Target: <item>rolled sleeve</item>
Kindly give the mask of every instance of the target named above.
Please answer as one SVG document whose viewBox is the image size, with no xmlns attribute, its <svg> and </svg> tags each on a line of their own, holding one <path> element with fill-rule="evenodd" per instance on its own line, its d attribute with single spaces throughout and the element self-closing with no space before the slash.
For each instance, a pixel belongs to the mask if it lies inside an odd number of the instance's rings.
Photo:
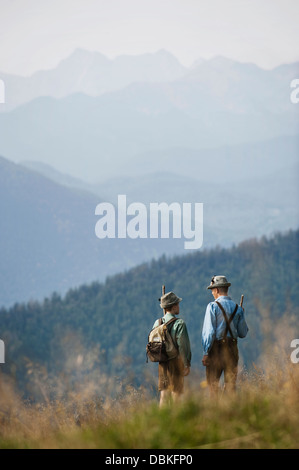
<svg viewBox="0 0 299 470">
<path fill-rule="evenodd" d="M 176 340 L 179 352 L 180 355 L 184 363 L 185 368 L 186 367 L 190 367 L 191 363 L 191 349 L 189 337 L 187 327 L 184 321 L 178 321 L 176 327 Z"/>
<path fill-rule="evenodd" d="M 204 354 L 206 356 L 209 352 L 215 339 L 216 332 L 215 323 L 215 315 L 212 308 L 212 304 L 211 303 L 207 306 L 203 325 L 202 334 L 202 343 Z"/>
</svg>

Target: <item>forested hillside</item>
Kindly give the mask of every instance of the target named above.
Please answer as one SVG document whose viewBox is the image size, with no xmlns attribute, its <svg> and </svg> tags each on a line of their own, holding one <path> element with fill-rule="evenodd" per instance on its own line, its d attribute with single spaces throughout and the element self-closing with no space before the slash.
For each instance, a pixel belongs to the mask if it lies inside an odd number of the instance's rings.
<svg viewBox="0 0 299 470">
<path fill-rule="evenodd" d="M 105 377 L 116 377 L 126 382 L 140 384 L 146 376 L 156 372 L 156 364 L 146 364 L 145 348 L 148 332 L 156 318 L 163 313 L 159 305 L 162 284 L 166 284 L 166 291 L 172 290 L 183 299 L 180 316 L 187 322 L 193 353 L 192 370 L 201 369 L 201 330 L 206 304 L 212 300 L 211 294 L 206 288 L 214 274 L 225 274 L 232 284 L 230 294 L 238 303 L 242 293 L 245 297 L 244 306 L 250 331 L 247 338 L 239 341 L 241 364 L 251 367 L 252 363 L 259 364 L 259 357 L 266 347 L 269 354 L 278 344 L 282 354 L 292 339 L 298 337 L 299 294 L 298 289 L 298 245 L 299 231 L 290 231 L 286 234 L 277 234 L 270 239 L 248 240 L 230 249 L 219 248 L 171 258 L 164 257 L 109 278 L 103 284 L 95 283 L 71 290 L 62 298 L 55 292 L 41 303 L 32 301 L 27 304 L 16 304 L 13 308 L 0 310 L 0 337 L 4 340 L 6 349 L 6 364 L 1 367 L 3 372 L 16 379 L 18 387 L 27 395 L 32 396 L 37 392 L 32 387 L 31 378 L 40 370 L 49 377 L 66 377 L 70 380 L 83 380 L 85 374 L 101 370 Z"/>
</svg>

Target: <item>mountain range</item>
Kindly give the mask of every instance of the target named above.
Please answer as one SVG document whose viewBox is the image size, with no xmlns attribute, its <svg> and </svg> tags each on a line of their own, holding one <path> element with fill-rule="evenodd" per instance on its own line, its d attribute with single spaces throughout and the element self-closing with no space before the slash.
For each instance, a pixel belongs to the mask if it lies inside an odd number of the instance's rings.
<svg viewBox="0 0 299 470">
<path fill-rule="evenodd" d="M 226 158 L 226 148 L 241 145 L 245 146 L 278 138 L 298 135 L 298 107 L 290 101 L 290 82 L 299 72 L 299 63 L 283 65 L 272 70 L 263 70 L 252 64 L 243 64 L 220 57 L 201 62 L 191 69 L 182 68 L 174 57 L 164 51 L 151 55 L 115 59 L 112 63 L 126 64 L 122 73 L 116 73 L 125 80 L 109 91 L 98 90 L 96 95 L 82 86 L 75 87 L 65 86 L 70 77 L 80 84 L 79 69 L 98 61 L 100 69 L 105 60 L 100 56 L 83 51 L 77 51 L 52 71 L 44 71 L 33 75 L 43 83 L 48 82 L 47 89 L 34 85 L 35 98 L 9 112 L 2 112 L 0 116 L 0 153 L 13 161 L 32 160 L 48 164 L 60 171 L 93 183 L 114 177 L 134 175 L 136 165 L 147 167 L 149 160 L 153 171 L 159 171 L 159 156 L 165 152 L 171 157 L 180 151 L 183 156 L 195 151 L 205 152 L 211 148 L 222 153 L 222 160 Z M 107 70 L 103 68 L 100 76 L 113 83 Z M 152 67 L 152 74 L 146 73 L 141 78 L 138 70 L 147 70 Z M 57 95 L 58 84 L 65 89 Z M 26 87 L 20 83 L 18 89 L 24 91 Z M 9 108 L 9 92 L 5 106 Z M 125 74 L 129 70 L 131 74 L 130 78 Z M 284 155 L 280 154 L 278 159 L 283 160 Z"/>
<path fill-rule="evenodd" d="M 200 59 L 190 67 L 183 66 L 171 53 L 162 49 L 153 54 L 143 54 L 134 56 L 126 55 L 118 56 L 114 59 L 109 59 L 99 52 L 80 49 L 76 49 L 70 56 L 63 60 L 54 69 L 38 71 L 30 76 L 24 77 L 5 73 L 0 71 L 0 78 L 5 83 L 6 99 L 6 106 L 0 108 L 0 112 L 11 110 L 38 97 L 45 96 L 61 98 L 77 93 L 83 93 L 90 96 L 97 96 L 123 89 L 135 83 L 161 83 L 178 82 L 173 86 L 178 86 L 180 81 L 188 82 L 190 94 L 194 94 L 191 88 L 195 86 L 203 89 L 219 103 L 227 93 L 227 100 L 226 104 L 230 109 L 237 108 L 244 112 L 243 96 L 245 92 L 248 97 L 246 105 L 249 109 L 254 109 L 261 94 L 268 100 L 269 109 L 277 110 L 277 100 L 282 108 L 287 109 L 289 100 L 291 80 L 298 76 L 298 63 L 284 64 L 271 70 L 265 70 L 251 63 L 240 63 L 221 56 L 217 56 L 209 60 Z M 185 107 L 184 99 L 171 92 L 167 98 L 173 100 Z M 234 105 L 230 102 L 234 95 Z M 193 104 L 196 111 L 196 101 Z"/>
<path fill-rule="evenodd" d="M 298 228 L 298 164 L 299 134 L 298 129 L 299 107 L 290 102 L 290 81 L 299 74 L 299 63 L 282 65 L 272 70 L 263 70 L 253 64 L 240 63 L 221 57 L 199 62 L 190 68 L 183 67 L 173 56 L 165 51 L 133 57 L 125 56 L 110 60 L 98 53 L 78 50 L 52 70 L 37 72 L 30 77 L 13 77 L 0 73 L 0 78 L 5 83 L 6 103 L 0 105 L 0 186 L 1 239 L 0 278 L 2 285 L 0 306 L 34 298 L 39 299 L 55 290 L 62 294 L 69 288 L 106 277 L 164 254 L 168 256 L 184 252 L 183 241 L 179 239 L 97 239 L 95 235 L 95 207 L 100 201 L 116 203 L 119 194 L 126 194 L 128 202 L 140 202 L 148 206 L 150 202 L 204 203 L 204 249 L 219 245 L 229 247 L 247 238 L 272 234 L 277 231 Z"/>
<path fill-rule="evenodd" d="M 0 157 L 0 252 L 0 280 L 1 284 L 0 305 L 8 305 L 28 299 L 41 299 L 54 290 L 63 294 L 71 287 L 96 280 L 103 280 L 108 276 L 127 269 L 139 263 L 167 253 L 172 254 L 184 250 L 183 243 L 177 239 L 135 240 L 130 238 L 122 239 L 98 239 L 95 234 L 95 226 L 98 219 L 95 215 L 95 207 L 103 200 L 92 193 L 62 186 L 35 172 Z"/>
<path fill-rule="evenodd" d="M 0 158 L 0 207 L 1 219 L 0 256 L 1 305 L 9 306 L 16 302 L 32 299 L 40 299 L 54 291 L 63 294 L 69 289 L 85 282 L 102 281 L 108 276 L 125 270 L 141 262 L 146 262 L 163 254 L 170 256 L 185 252 L 183 239 L 161 239 L 98 239 L 95 235 L 95 225 L 98 219 L 95 215 L 95 209 L 98 203 L 111 201 L 117 209 L 117 194 L 126 194 L 128 203 L 140 201 L 149 209 L 149 202 L 203 203 L 204 211 L 203 227 L 204 231 L 203 248 L 210 248 L 216 245 L 229 246 L 250 237 L 266 235 L 284 229 L 297 228 L 298 218 L 298 187 L 296 183 L 297 166 L 275 171 L 267 177 L 253 178 L 246 187 L 241 180 L 229 184 L 224 180 L 211 183 L 188 177 L 181 177 L 174 173 L 168 173 L 166 186 L 164 174 L 150 173 L 141 179 L 127 178 L 111 180 L 95 187 L 63 175 L 42 165 L 30 164 L 31 168 Z M 67 179 L 69 187 L 63 184 Z M 47 176 L 41 174 L 42 169 Z"/>
<path fill-rule="evenodd" d="M 96 96 L 123 88 L 133 82 L 139 81 L 158 82 L 168 81 L 179 78 L 185 74 L 187 69 L 171 54 L 165 50 L 161 50 L 154 54 L 145 54 L 134 56 L 119 56 L 114 59 L 109 59 L 99 52 L 94 52 L 81 49 L 76 49 L 70 56 L 60 62 L 55 69 L 39 71 L 27 77 L 13 75 L 0 72 L 0 77 L 6 85 L 6 107 L 2 110 L 10 110 L 18 106 L 41 96 L 48 96 L 60 98 L 76 93 L 82 93 L 92 96 Z"/>
<path fill-rule="evenodd" d="M 183 154 L 183 150 L 179 149 L 172 157 L 165 152 L 158 155 L 157 162 L 161 168 L 161 172 L 152 172 L 153 159 L 145 159 L 143 167 L 136 162 L 135 171 L 141 175 L 117 177 L 95 184 L 88 184 L 81 180 L 72 178 L 38 162 L 23 162 L 24 165 L 61 184 L 87 190 L 116 205 L 119 194 L 125 194 L 129 203 L 137 201 L 149 206 L 151 202 L 181 203 L 188 202 L 193 203 L 200 202 L 204 203 L 204 247 L 212 247 L 216 242 L 226 247 L 253 236 L 269 235 L 278 230 L 297 227 L 299 216 L 297 201 L 299 194 L 298 186 L 296 182 L 298 171 L 298 143 L 296 138 L 289 137 L 244 147 L 239 146 L 226 149 L 226 166 L 221 165 L 223 155 L 221 151 L 210 150 L 205 152 L 195 151 Z M 278 157 L 283 148 L 286 153 L 283 163 Z M 214 178 L 210 178 L 212 167 L 216 169 Z M 219 168 L 221 176 L 216 173 Z"/>
</svg>

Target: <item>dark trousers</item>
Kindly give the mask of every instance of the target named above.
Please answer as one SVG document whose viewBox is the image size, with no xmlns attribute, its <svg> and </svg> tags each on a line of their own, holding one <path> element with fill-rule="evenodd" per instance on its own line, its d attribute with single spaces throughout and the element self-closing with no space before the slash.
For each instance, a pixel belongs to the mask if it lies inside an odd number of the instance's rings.
<svg viewBox="0 0 299 470">
<path fill-rule="evenodd" d="M 230 338 L 225 339 L 227 340 L 215 340 L 209 354 L 209 364 L 206 368 L 206 376 L 209 387 L 212 394 L 217 394 L 219 385 L 219 381 L 222 373 L 224 373 L 224 386 L 227 391 L 234 391 L 236 386 L 239 354 L 238 353 L 237 341 Z"/>
</svg>

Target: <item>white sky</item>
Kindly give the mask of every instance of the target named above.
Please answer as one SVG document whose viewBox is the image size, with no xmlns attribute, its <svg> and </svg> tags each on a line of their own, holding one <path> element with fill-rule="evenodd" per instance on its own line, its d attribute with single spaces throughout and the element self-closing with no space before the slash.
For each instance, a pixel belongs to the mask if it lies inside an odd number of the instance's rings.
<svg viewBox="0 0 299 470">
<path fill-rule="evenodd" d="M 36 70 L 55 67 L 59 61 L 67 56 L 77 47 L 98 51 L 111 58 L 121 54 L 141 54 L 147 52 L 155 52 L 162 48 L 171 52 L 185 65 L 190 65 L 200 57 L 207 59 L 216 55 L 221 55 L 243 62 L 253 62 L 264 68 L 271 68 L 280 64 L 299 60 L 299 0 L 0 0 L 0 71 L 25 75 L 32 73 Z"/>
</svg>

